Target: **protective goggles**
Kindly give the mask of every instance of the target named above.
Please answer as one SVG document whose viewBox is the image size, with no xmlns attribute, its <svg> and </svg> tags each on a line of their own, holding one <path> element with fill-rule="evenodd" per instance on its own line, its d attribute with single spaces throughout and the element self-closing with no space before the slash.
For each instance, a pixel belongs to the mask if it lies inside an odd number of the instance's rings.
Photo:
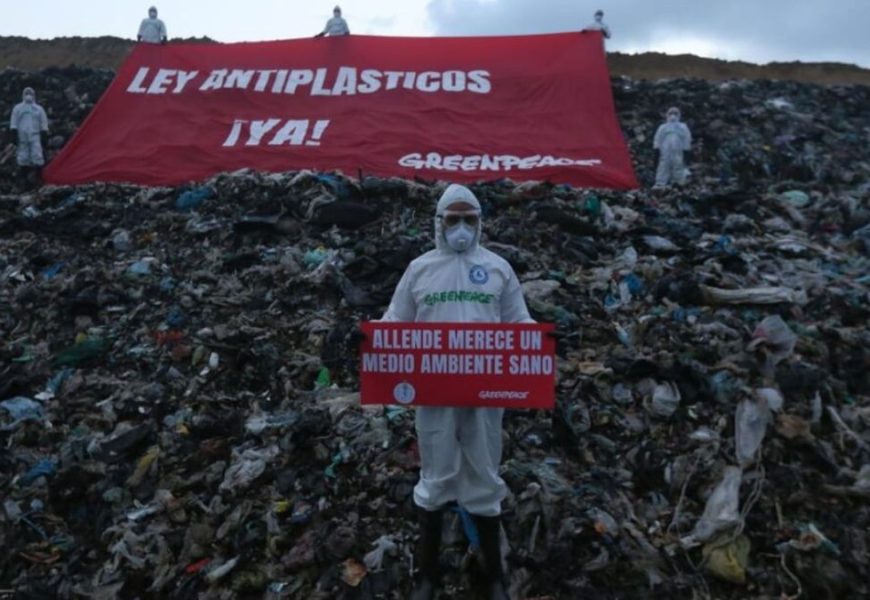
<svg viewBox="0 0 870 600">
<path fill-rule="evenodd" d="M 449 228 L 457 225 L 463 222 L 473 228 L 478 226 L 480 219 L 479 215 L 476 213 L 444 213 L 441 218 L 444 225 Z"/>
</svg>

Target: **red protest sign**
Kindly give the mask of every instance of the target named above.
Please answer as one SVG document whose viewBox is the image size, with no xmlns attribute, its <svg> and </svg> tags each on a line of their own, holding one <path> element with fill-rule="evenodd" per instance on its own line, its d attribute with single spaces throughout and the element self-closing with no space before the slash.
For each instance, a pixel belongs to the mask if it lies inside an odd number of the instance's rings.
<svg viewBox="0 0 870 600">
<path fill-rule="evenodd" d="M 555 327 L 551 324 L 517 324 L 366 322 L 361 325 L 366 338 L 361 346 L 360 383 L 362 404 L 398 404 L 408 406 L 502 407 L 547 409 L 553 407 L 556 364 L 554 339 L 547 334 Z"/>
<path fill-rule="evenodd" d="M 352 35 L 333 38 L 226 44 L 182 43 L 137 45 L 117 72 L 117 77 L 72 139 L 43 172 L 47 183 L 68 184 L 108 181 L 156 185 L 184 183 L 243 168 L 280 172 L 301 169 L 338 170 L 355 175 L 359 169 L 377 176 L 421 177 L 467 183 L 508 177 L 515 181 L 544 180 L 578 186 L 625 189 L 638 187 L 628 150 L 616 118 L 608 70 L 600 32 L 576 32 L 549 35 L 425 38 Z"/>
</svg>

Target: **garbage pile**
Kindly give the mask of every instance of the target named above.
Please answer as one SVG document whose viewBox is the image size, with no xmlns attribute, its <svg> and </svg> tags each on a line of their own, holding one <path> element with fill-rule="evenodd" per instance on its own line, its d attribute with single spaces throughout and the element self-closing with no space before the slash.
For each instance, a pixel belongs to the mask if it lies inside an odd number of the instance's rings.
<svg viewBox="0 0 870 600">
<path fill-rule="evenodd" d="M 265 174 L 245 170 L 179 189 L 106 184 L 18 190 L 0 197 L 0 352 L 0 598 L 400 599 L 409 595 L 416 528 L 411 497 L 418 467 L 411 409 L 360 406 L 353 330 L 361 320 L 380 317 L 407 262 L 432 246 L 432 212 L 444 183 L 300 172 Z M 868 88 L 826 88 L 786 83 L 637 82 L 617 79 L 613 85 L 619 113 L 642 178 L 652 181 L 651 137 L 665 107 L 677 104 L 701 144 L 689 162 L 693 182 L 683 189 L 621 193 L 502 181 L 472 186 L 484 206 L 485 244 L 513 263 L 534 318 L 557 324 L 559 369 L 556 411 L 510 411 L 506 414 L 503 475 L 511 491 L 504 505 L 513 597 L 531 600 L 582 598 L 854 598 L 870 595 L 870 172 Z M 444 598 L 474 598 L 475 533 L 458 506 L 448 520 Z M 65 109 L 60 95 L 45 89 L 40 97 L 57 119 Z M 103 74 L 81 71 L 82 80 L 97 88 Z"/>
</svg>

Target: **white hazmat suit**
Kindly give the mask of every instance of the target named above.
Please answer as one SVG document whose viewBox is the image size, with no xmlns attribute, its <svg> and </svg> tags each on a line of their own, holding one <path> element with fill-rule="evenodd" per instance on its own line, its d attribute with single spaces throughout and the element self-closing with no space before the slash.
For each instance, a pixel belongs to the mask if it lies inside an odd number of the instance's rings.
<svg viewBox="0 0 870 600">
<path fill-rule="evenodd" d="M 448 187 L 437 204 L 435 223 L 435 248 L 412 261 L 398 284 L 383 320 L 411 322 L 532 323 L 519 282 L 510 264 L 498 255 L 480 246 L 480 203 L 468 188 L 454 184 Z M 421 406 L 416 409 L 416 428 L 421 459 L 420 479 L 414 490 L 415 504 L 428 511 L 437 511 L 450 501 L 456 501 L 473 515 L 492 517 L 500 514 L 502 501 L 506 494 L 506 486 L 499 473 L 502 451 L 502 408 L 458 408 Z M 466 203 L 475 209 L 478 220 L 474 229 L 464 222 L 446 229 L 441 219 L 456 203 Z"/>
<path fill-rule="evenodd" d="M 148 43 L 159 44 L 167 40 L 167 32 L 166 27 L 163 21 L 157 17 L 157 11 L 155 7 L 149 8 L 149 17 L 142 20 L 139 29 L 137 39 L 142 42 Z"/>
<path fill-rule="evenodd" d="M 339 7 L 334 8 L 334 16 L 328 20 L 323 31 L 320 35 L 336 36 L 343 35 L 349 35 L 350 33 L 348 25 L 345 19 L 341 15 L 341 11 Z"/>
<path fill-rule="evenodd" d="M 588 30 L 594 30 L 601 31 L 603 38 L 608 39 L 612 36 L 609 28 L 603 21 L 603 11 L 597 11 L 594 16 L 594 20 L 592 24 L 588 25 L 585 29 Z"/>
<path fill-rule="evenodd" d="M 660 157 L 656 173 L 655 187 L 663 187 L 672 183 L 681 184 L 685 183 L 687 173 L 683 158 L 683 152 L 689 150 L 691 145 L 691 133 L 686 124 L 680 121 L 680 111 L 675 108 L 670 108 L 667 114 L 667 121 L 659 126 L 656 132 L 653 143 L 654 149 L 659 149 Z"/>
<path fill-rule="evenodd" d="M 22 92 L 22 101 L 13 108 L 10 119 L 10 129 L 17 132 L 17 164 L 22 167 L 41 167 L 44 163 L 43 151 L 40 136 L 42 132 L 48 132 L 48 119 L 45 111 L 35 100 L 35 93 L 33 89 L 28 87 Z"/>
</svg>

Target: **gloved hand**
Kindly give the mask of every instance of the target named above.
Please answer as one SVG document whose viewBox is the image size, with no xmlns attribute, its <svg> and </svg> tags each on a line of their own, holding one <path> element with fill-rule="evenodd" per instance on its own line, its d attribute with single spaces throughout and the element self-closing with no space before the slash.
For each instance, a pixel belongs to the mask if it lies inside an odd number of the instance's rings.
<svg viewBox="0 0 870 600">
<path fill-rule="evenodd" d="M 321 32 L 312 37 L 317 38 L 319 38 L 324 36 L 326 34 L 323 32 Z"/>
</svg>

